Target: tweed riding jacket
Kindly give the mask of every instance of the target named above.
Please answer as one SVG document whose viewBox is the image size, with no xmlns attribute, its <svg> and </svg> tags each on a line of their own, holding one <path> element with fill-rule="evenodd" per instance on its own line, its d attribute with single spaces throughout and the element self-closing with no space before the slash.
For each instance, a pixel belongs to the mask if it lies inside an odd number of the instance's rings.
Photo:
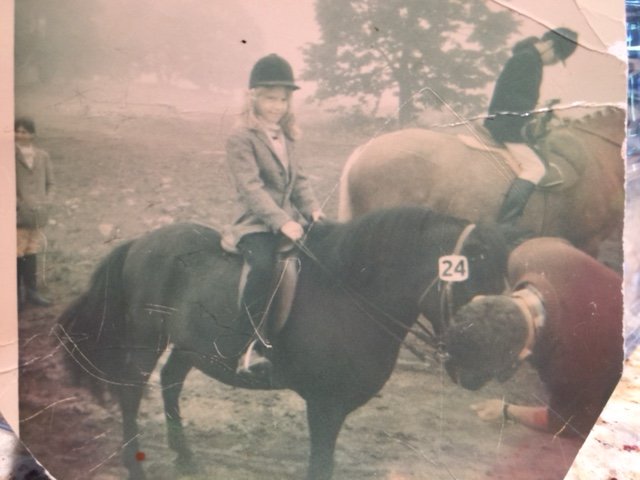
<svg viewBox="0 0 640 480">
<path fill-rule="evenodd" d="M 311 213 L 319 208 L 308 180 L 295 158 L 293 141 L 285 136 L 287 159 L 280 159 L 264 130 L 258 128 L 240 127 L 228 138 L 226 149 L 227 161 L 242 210 L 232 225 L 226 228 L 224 234 L 226 245 L 235 245 L 245 234 L 261 232 L 278 232 L 285 223 L 293 221 L 306 225 L 311 218 Z"/>
</svg>

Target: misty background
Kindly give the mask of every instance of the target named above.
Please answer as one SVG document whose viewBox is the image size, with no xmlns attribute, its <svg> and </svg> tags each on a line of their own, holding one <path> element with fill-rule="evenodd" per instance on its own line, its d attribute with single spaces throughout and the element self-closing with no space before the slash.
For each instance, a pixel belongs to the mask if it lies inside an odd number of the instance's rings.
<svg viewBox="0 0 640 480">
<path fill-rule="evenodd" d="M 565 25 L 580 31 L 581 48 L 566 64 L 548 68 L 541 100 L 559 97 L 566 101 L 596 104 L 624 101 L 624 67 L 619 59 L 607 53 L 609 40 L 591 28 L 591 19 L 572 2 L 539 2 L 534 6 L 523 0 L 509 2 L 421 0 L 363 1 L 331 0 L 304 1 L 280 0 L 270 2 L 186 0 L 141 1 L 117 0 L 21 0 L 15 4 L 15 64 L 17 113 L 33 113 L 35 95 L 46 92 L 59 98 L 52 106 L 97 114 L 101 109 L 122 108 L 145 105 L 192 111 L 236 111 L 240 106 L 252 64 L 262 56 L 275 51 L 289 60 L 303 89 L 296 95 L 299 105 L 315 113 L 330 112 L 368 117 L 400 118 L 402 125 L 426 114 L 476 115 L 485 112 L 493 83 L 514 42 L 529 35 L 541 35 L 546 29 Z"/>
</svg>

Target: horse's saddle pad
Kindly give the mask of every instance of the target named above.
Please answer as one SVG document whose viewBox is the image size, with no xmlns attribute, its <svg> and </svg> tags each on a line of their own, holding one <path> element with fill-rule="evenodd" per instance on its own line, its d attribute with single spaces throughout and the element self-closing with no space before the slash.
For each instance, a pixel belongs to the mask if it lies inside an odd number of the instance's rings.
<svg viewBox="0 0 640 480">
<path fill-rule="evenodd" d="M 545 176 L 538 184 L 538 188 L 542 188 L 567 189 L 574 185 L 580 176 L 583 158 L 578 154 L 572 155 L 568 152 L 558 152 L 553 149 L 547 148 L 543 143 L 540 148 L 536 148 L 537 153 L 547 162 L 547 172 Z M 499 155 L 517 176 L 520 173 L 521 169 L 519 164 L 506 148 L 494 140 L 485 129 L 481 128 L 472 135 L 460 134 L 456 135 L 460 142 L 469 148 Z"/>
</svg>

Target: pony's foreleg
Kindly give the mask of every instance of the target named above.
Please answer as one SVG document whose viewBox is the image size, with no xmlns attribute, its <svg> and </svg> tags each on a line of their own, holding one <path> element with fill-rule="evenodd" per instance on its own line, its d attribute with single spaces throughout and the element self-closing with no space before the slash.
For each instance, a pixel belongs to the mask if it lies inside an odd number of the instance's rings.
<svg viewBox="0 0 640 480">
<path fill-rule="evenodd" d="M 334 453 L 337 438 L 346 417 L 346 410 L 334 400 L 325 398 L 307 400 L 307 415 L 310 434 L 311 446 L 309 466 L 307 480 L 328 480 L 332 478 L 334 466 Z"/>
<path fill-rule="evenodd" d="M 161 371 L 161 381 L 169 447 L 177 453 L 176 464 L 177 468 L 184 473 L 189 472 L 194 472 L 196 467 L 193 461 L 193 455 L 185 436 L 180 414 L 179 399 L 180 395 L 186 376 L 193 366 L 191 362 L 184 353 L 178 350 L 173 349 L 166 363 Z"/>
</svg>

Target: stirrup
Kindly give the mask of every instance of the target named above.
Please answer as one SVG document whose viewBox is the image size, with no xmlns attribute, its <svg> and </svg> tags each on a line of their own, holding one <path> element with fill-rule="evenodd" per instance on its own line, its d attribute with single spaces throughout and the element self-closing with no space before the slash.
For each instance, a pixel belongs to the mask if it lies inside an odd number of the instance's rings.
<svg viewBox="0 0 640 480">
<path fill-rule="evenodd" d="M 255 347 L 258 341 L 256 338 L 249 345 L 249 346 L 241 358 L 236 369 L 236 374 L 246 376 L 261 376 L 270 372 L 272 367 L 272 364 L 270 360 L 256 351 Z"/>
<path fill-rule="evenodd" d="M 541 189 L 551 188 L 560 185 L 564 184 L 564 177 L 562 172 L 555 163 L 550 163 L 547 168 L 547 172 L 538 184 L 537 187 Z"/>
</svg>

